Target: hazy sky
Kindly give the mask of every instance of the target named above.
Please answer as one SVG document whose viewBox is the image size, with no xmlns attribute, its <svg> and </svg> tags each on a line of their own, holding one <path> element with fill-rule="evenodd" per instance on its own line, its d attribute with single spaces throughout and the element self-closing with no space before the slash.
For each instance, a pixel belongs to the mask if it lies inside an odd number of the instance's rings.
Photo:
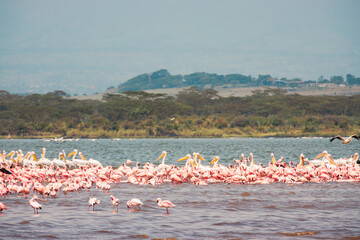
<svg viewBox="0 0 360 240">
<path fill-rule="evenodd" d="M 116 86 L 130 78 L 143 73 L 148 73 L 162 69 L 168 69 L 171 74 L 186 74 L 196 72 L 205 72 L 223 74 L 238 73 L 255 77 L 259 74 L 269 74 L 275 77 L 299 78 L 316 80 L 321 74 L 326 78 L 336 75 L 344 76 L 349 73 L 360 77 L 360 0 L 255 0 L 249 1 L 233 0 L 131 0 L 127 1 L 63 0 L 0 0 L 0 88 L 13 92 L 47 92 L 60 89 L 70 93 L 90 93 L 103 91 L 110 86 Z"/>
</svg>

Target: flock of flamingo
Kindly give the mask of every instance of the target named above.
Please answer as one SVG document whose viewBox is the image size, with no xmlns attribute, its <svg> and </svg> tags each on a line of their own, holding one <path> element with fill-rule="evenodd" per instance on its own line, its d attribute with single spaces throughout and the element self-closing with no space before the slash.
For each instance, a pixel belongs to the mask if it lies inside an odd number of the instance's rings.
<svg viewBox="0 0 360 240">
<path fill-rule="evenodd" d="M 252 152 L 247 158 L 241 153 L 241 159 L 234 159 L 234 164 L 220 165 L 220 158 L 216 155 L 206 166 L 202 163 L 206 160 L 198 153 L 189 154 L 176 161 L 185 161 L 184 166 L 168 165 L 164 163 L 168 152 L 164 151 L 156 161 L 163 160 L 158 165 L 148 162 L 140 166 L 139 161 L 134 167 L 132 161 L 128 160 L 119 167 L 115 168 L 108 166 L 104 167 L 97 159 L 86 159 L 82 153 L 75 150 L 67 156 L 64 151 L 60 152 L 58 158 L 51 160 L 45 157 L 46 150 L 44 147 L 41 158 L 37 159 L 35 152 L 29 152 L 25 154 L 20 150 L 0 153 L 0 197 L 6 199 L 7 194 L 27 195 L 34 194 L 29 203 L 34 210 L 35 215 L 42 206 L 38 201 L 38 196 L 55 198 L 61 191 L 64 195 L 73 192 L 90 189 L 94 186 L 100 190 L 109 192 L 113 183 L 122 183 L 155 185 L 169 183 L 173 184 L 190 183 L 198 185 L 206 185 L 215 183 L 250 184 L 267 184 L 277 182 L 296 184 L 309 182 L 322 183 L 331 181 L 344 182 L 360 182 L 360 164 L 358 152 L 348 158 L 335 159 L 325 150 L 310 161 L 301 153 L 298 162 L 285 162 L 283 157 L 276 160 L 274 154 L 271 154 L 271 160 L 267 167 L 260 163 L 256 164 Z M 158 207 L 166 208 L 167 214 L 169 214 L 168 208 L 175 207 L 170 201 L 157 198 Z M 139 207 L 143 205 L 139 199 L 135 198 L 127 202 L 127 207 Z M 89 207 L 94 211 L 95 205 L 100 204 L 100 200 L 92 196 L 88 201 Z M 110 199 L 114 209 L 118 210 L 119 200 L 111 194 Z M 4 203 L 0 202 L 0 214 L 7 207 Z M 72 156 L 72 160 L 65 159 Z M 79 153 L 80 159 L 76 158 Z"/>
</svg>

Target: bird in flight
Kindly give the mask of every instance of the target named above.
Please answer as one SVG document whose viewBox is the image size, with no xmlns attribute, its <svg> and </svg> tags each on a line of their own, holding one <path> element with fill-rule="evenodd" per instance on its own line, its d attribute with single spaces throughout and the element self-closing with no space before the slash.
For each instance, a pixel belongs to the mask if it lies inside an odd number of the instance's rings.
<svg viewBox="0 0 360 240">
<path fill-rule="evenodd" d="M 352 135 L 344 138 L 339 135 L 337 135 L 331 138 L 330 141 L 331 142 L 336 139 L 337 139 L 341 140 L 343 144 L 347 144 L 351 142 L 352 140 L 352 138 L 354 138 L 358 140 L 360 140 L 360 136 L 356 134 L 354 134 Z"/>
</svg>

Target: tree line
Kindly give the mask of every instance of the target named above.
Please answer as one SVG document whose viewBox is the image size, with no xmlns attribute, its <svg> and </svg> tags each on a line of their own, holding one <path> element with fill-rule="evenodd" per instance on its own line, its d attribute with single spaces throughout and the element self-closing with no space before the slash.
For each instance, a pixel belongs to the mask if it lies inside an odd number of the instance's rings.
<svg viewBox="0 0 360 240">
<path fill-rule="evenodd" d="M 350 86 L 355 85 L 360 85 L 360 78 L 350 74 L 347 74 L 345 78 L 341 76 L 332 76 L 329 80 L 321 76 L 316 80 L 308 80 L 304 81 L 298 78 L 291 79 L 283 78 L 279 79 L 271 76 L 270 74 L 260 75 L 256 78 L 249 75 L 248 76 L 240 74 L 229 74 L 225 75 L 200 72 L 184 75 L 171 75 L 166 69 L 162 69 L 149 74 L 141 74 L 123 83 L 118 86 L 118 92 L 147 90 L 150 89 L 173 88 L 182 88 L 192 86 L 202 89 L 209 88 L 213 88 L 217 86 L 229 86 L 233 87 L 238 86 L 267 86 L 288 87 L 292 88 L 302 86 L 306 86 L 316 84 L 324 84 L 328 83 L 339 84 L 345 84 Z"/>
<path fill-rule="evenodd" d="M 11 94 L 5 91 L 0 91 L 0 136 L 25 137 L 167 137 L 212 137 L 245 136 L 322 136 L 360 132 L 360 95 L 348 96 L 303 96 L 296 94 L 287 94 L 283 89 L 268 89 L 261 91 L 254 91 L 251 96 L 243 97 L 220 97 L 215 90 L 191 87 L 180 92 L 174 97 L 163 94 L 156 94 L 139 91 L 129 91 L 119 94 L 108 94 L 104 96 L 102 101 L 92 100 L 79 100 L 67 98 L 65 92 L 56 91 L 45 94 L 34 94 L 26 96 Z"/>
</svg>

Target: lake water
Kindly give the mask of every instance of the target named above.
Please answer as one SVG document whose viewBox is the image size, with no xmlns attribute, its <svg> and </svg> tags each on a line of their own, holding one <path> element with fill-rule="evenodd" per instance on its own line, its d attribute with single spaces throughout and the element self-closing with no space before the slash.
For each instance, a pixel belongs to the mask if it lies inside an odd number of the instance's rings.
<svg viewBox="0 0 360 240">
<path fill-rule="evenodd" d="M 69 193 L 66 197 L 61 193 L 58 197 L 41 202 L 43 209 L 39 211 L 39 215 L 33 215 L 33 210 L 25 197 L 10 195 L 1 200 L 8 208 L 0 218 L 1 224 L 0 239 L 163 239 L 339 239 L 360 239 L 360 183 L 347 183 L 329 182 L 323 183 L 289 184 L 277 183 L 263 185 L 211 184 L 204 186 L 199 186 L 188 183 L 175 185 L 167 184 L 151 186 L 133 185 L 126 183 L 112 184 L 109 193 L 95 189 Z M 189 153 L 198 152 L 205 158 L 207 163 L 216 155 L 220 157 L 220 164 L 233 163 L 234 158 L 239 159 L 242 152 L 247 156 L 252 152 L 256 162 L 266 164 L 271 161 L 270 154 L 274 153 L 277 158 L 284 157 L 285 161 L 299 162 L 300 153 L 311 159 L 324 150 L 328 151 L 334 158 L 349 157 L 360 150 L 360 142 L 355 140 L 346 146 L 339 141 L 329 142 L 329 138 L 291 138 L 235 139 L 138 139 L 134 140 L 124 139 L 117 140 L 101 139 L 93 141 L 84 139 L 68 142 L 49 142 L 42 140 L 0 140 L 0 150 L 10 151 L 20 149 L 24 152 L 33 151 L 40 155 L 42 146 L 47 148 L 46 158 L 53 159 L 64 149 L 69 154 L 74 148 L 84 153 L 85 157 L 98 159 L 105 165 L 119 166 L 128 159 L 142 164 L 148 162 L 154 163 L 163 150 L 169 152 L 165 163 L 180 165 L 184 163 L 175 161 Z M 144 204 L 141 211 L 128 211 L 125 202 L 134 197 L 139 198 Z M 166 215 L 166 210 L 157 206 L 156 201 L 158 197 L 172 201 L 177 207 L 169 209 L 170 215 Z M 93 211 L 88 211 L 88 200 L 89 196 L 95 196 L 102 201 Z M 110 200 L 110 193 L 120 199 L 119 211 L 114 214 Z"/>
</svg>

